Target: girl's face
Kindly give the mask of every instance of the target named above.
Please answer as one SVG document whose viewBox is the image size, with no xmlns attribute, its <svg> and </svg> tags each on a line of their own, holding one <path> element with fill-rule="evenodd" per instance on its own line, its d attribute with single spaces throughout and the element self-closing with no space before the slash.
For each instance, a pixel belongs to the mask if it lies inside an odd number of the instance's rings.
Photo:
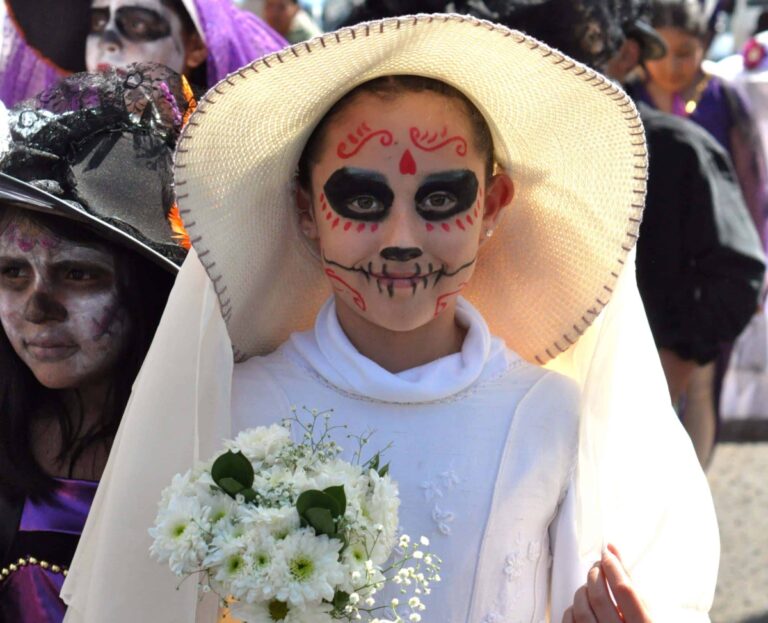
<svg viewBox="0 0 768 623">
<path fill-rule="evenodd" d="M 481 241 L 496 222 L 501 208 L 511 200 L 511 182 L 506 175 L 497 175 L 487 184 L 484 154 L 477 152 L 469 119 L 459 103 L 435 93 L 405 93 L 390 101 L 365 93 L 357 97 L 332 120 L 327 129 L 319 158 L 312 168 L 312 212 L 301 220 L 308 237 L 318 240 L 324 271 L 336 294 L 337 303 L 346 306 L 370 322 L 390 330 L 409 331 L 424 325 L 447 310 L 453 310 L 456 298 L 473 274 Z"/>
<path fill-rule="evenodd" d="M 111 374 L 128 341 L 130 324 L 126 310 L 118 296 L 114 255 L 105 246 L 82 244 L 57 235 L 27 218 L 13 217 L 0 225 L 0 322 L 14 350 L 42 385 L 54 389 L 75 389 L 99 382 Z"/>
<path fill-rule="evenodd" d="M 666 43 L 669 52 L 661 59 L 646 61 L 646 68 L 651 79 L 662 90 L 669 93 L 677 93 L 684 90 L 692 84 L 698 74 L 703 59 L 704 49 L 701 41 L 696 37 L 680 29 L 671 27 L 662 27 L 657 30 Z"/>
<path fill-rule="evenodd" d="M 184 72 L 186 52 L 181 18 L 160 0 L 92 0 L 91 27 L 86 43 L 86 67 L 89 72 L 95 72 L 110 66 L 123 68 L 132 63 L 152 61 L 165 65 L 179 73 Z"/>
</svg>

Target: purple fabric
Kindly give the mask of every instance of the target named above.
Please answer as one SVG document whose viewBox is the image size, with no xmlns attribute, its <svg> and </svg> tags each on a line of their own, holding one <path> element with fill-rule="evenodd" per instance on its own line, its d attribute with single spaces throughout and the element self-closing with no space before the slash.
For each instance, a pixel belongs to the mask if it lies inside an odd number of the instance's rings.
<svg viewBox="0 0 768 623">
<path fill-rule="evenodd" d="M 61 623 L 67 607 L 58 597 L 64 580 L 63 574 L 29 564 L 18 569 L 0 583 L 0 621 L 19 623 Z M 97 482 L 66 479 L 56 479 L 58 483 L 56 490 L 46 501 L 26 499 L 18 532 L 37 532 L 60 533 L 79 537 L 83 528 L 98 485 Z M 45 559 L 52 564 L 68 567 L 70 560 Z"/>
<path fill-rule="evenodd" d="M 730 141 L 730 132 L 737 121 L 733 117 L 730 104 L 725 93 L 722 82 L 717 77 L 712 77 L 709 81 L 700 98 L 696 108 L 692 115 L 687 114 L 684 107 L 685 103 L 678 95 L 674 96 L 672 113 L 678 116 L 687 117 L 705 129 L 730 153 L 732 152 Z M 658 108 L 644 85 L 638 85 L 634 94 L 642 101 L 655 108 Z"/>
<path fill-rule="evenodd" d="M 61 573 L 55 574 L 36 565 L 27 565 L 14 572 L 0 584 L 0 620 L 15 623 L 62 623 L 67 606 L 58 598 L 65 578 Z"/>
<path fill-rule="evenodd" d="M 69 479 L 57 479 L 58 485 L 53 495 L 48 498 L 36 500 L 27 499 L 24 506 L 20 523 L 19 530 L 23 532 L 34 532 L 38 531 L 55 532 L 78 535 L 81 533 L 98 485 L 98 482 Z"/>
<path fill-rule="evenodd" d="M 6 15 L 3 21 L 3 44 L 0 53 L 0 100 L 9 108 L 18 102 L 34 95 L 56 82 L 65 75 L 39 56 L 35 51 L 26 44 L 10 17 Z"/>
<path fill-rule="evenodd" d="M 236 8 L 230 0 L 194 0 L 209 53 L 207 61 L 207 86 L 211 87 L 230 73 L 265 54 L 279 50 L 288 45 L 286 41 L 254 14 Z M 24 99 L 31 97 L 58 81 L 64 74 L 39 57 L 38 53 L 25 43 L 12 20 L 7 15 L 4 20 L 3 50 L 0 54 L 0 99 L 8 108 Z"/>
<path fill-rule="evenodd" d="M 288 44 L 280 35 L 254 14 L 235 7 L 230 0 L 194 0 L 209 53 L 207 61 L 208 88 L 212 86 L 237 69 L 268 53 L 280 50 Z"/>
</svg>

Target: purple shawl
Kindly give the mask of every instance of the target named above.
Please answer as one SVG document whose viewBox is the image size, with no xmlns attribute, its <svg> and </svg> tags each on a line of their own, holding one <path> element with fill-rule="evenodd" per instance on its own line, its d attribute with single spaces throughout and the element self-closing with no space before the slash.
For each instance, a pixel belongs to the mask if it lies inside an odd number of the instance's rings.
<svg viewBox="0 0 768 623">
<path fill-rule="evenodd" d="M 230 0 L 194 0 L 204 38 L 209 52 L 207 60 L 207 87 L 211 87 L 230 73 L 264 54 L 279 50 L 287 45 L 286 41 L 254 14 L 236 8 Z M 27 44 L 11 18 L 7 14 L 4 18 L 2 48 L 0 55 L 0 99 L 8 107 L 35 95 L 67 74 L 55 66 Z"/>
</svg>

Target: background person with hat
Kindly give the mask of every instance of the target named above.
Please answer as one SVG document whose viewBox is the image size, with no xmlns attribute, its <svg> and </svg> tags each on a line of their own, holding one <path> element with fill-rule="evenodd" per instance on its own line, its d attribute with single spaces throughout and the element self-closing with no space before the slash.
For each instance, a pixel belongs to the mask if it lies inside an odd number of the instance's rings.
<svg viewBox="0 0 768 623">
<path fill-rule="evenodd" d="M 585 582 L 605 598 L 605 578 L 619 589 L 619 607 L 603 600 L 596 621 L 706 621 L 717 569 L 717 530 L 707 484 L 670 401 L 634 282 L 632 250 L 642 215 L 646 165 L 642 127 L 630 99 L 606 78 L 519 32 L 462 15 L 408 16 L 358 25 L 261 59 L 223 82 L 191 119 L 175 156 L 177 197 L 194 246 L 169 299 L 166 317 L 145 362 L 110 461 L 108 485 L 101 488 L 63 592 L 70 605 L 68 622 L 96 622 L 108 608 L 115 622 L 150 619 L 160 603 L 168 621 L 213 620 L 210 598 L 199 603 L 195 585 L 182 585 L 148 557 L 149 535 L 160 491 L 199 456 L 210 456 L 232 431 L 284 417 L 290 405 L 335 409 L 335 420 L 356 430 L 374 427 L 383 443 L 392 439 L 392 476 L 400 481 L 402 526 L 431 537 L 431 549 L 443 557 L 442 582 L 431 594 L 430 612 L 435 622 L 560 620 Z M 166 386 L 183 380 L 185 392 L 169 397 Z M 607 542 L 621 547 L 623 566 L 612 552 L 602 549 Z M 139 479 L 142 489 L 129 497 L 123 491 Z M 439 500 L 424 495 L 423 484 L 442 493 Z M 280 115 L 255 114 L 271 107 Z"/>
<path fill-rule="evenodd" d="M 94 75 L 76 74 L 2 116 L 0 163 L 0 473 L 0 620 L 18 623 L 61 623 L 66 608 L 58 595 L 80 535 L 136 375 L 151 341 L 185 250 L 179 243 L 180 225 L 172 225 L 171 156 L 184 118 L 195 105 L 179 75 L 157 65 L 134 65 L 125 70 Z"/>
<path fill-rule="evenodd" d="M 0 100 L 9 106 L 36 94 L 71 72 L 96 71 L 110 67 L 124 67 L 133 62 L 153 62 L 163 64 L 184 75 L 197 87 L 208 88 L 255 57 L 284 47 L 285 40 L 253 14 L 237 9 L 230 0 L 81 0 L 5 0 L 7 12 L 4 24 L 5 39 L 0 64 Z"/>
</svg>

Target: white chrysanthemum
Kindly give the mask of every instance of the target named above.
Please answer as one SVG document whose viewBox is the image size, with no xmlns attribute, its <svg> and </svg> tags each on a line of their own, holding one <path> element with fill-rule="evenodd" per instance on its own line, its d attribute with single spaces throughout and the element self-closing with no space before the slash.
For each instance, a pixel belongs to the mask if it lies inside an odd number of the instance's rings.
<svg viewBox="0 0 768 623">
<path fill-rule="evenodd" d="M 361 495 L 366 487 L 367 481 L 365 475 L 360 467 L 338 459 L 335 459 L 326 463 L 317 463 L 317 469 L 310 474 L 305 487 L 298 490 L 314 489 L 323 490 L 329 487 L 343 485 L 348 498 Z"/>
<path fill-rule="evenodd" d="M 373 488 L 373 492 L 366 502 L 367 514 L 371 521 L 373 527 L 381 526 L 380 535 L 371 553 L 371 558 L 375 564 L 383 564 L 389 557 L 395 543 L 398 525 L 398 511 L 400 502 L 397 483 L 387 475 L 381 477 L 375 470 L 371 470 L 369 474 Z"/>
<path fill-rule="evenodd" d="M 283 540 L 277 542 L 276 554 L 270 577 L 271 584 L 276 587 L 276 598 L 294 607 L 303 608 L 307 604 L 324 600 L 332 601 L 336 588 L 344 581 L 344 568 L 338 559 L 341 543 L 335 539 L 330 539 L 325 535 L 316 536 L 312 530 L 302 529 L 289 535 Z"/>
<path fill-rule="evenodd" d="M 384 581 L 384 577 L 381 573 L 379 568 L 369 564 L 369 560 L 365 543 L 358 541 L 349 543 L 342 553 L 342 562 L 345 568 L 345 579 L 340 586 L 340 589 L 348 593 L 352 593 L 357 591 L 364 587 L 378 583 L 377 582 Z M 368 590 L 362 590 L 363 595 L 367 594 Z"/>
<path fill-rule="evenodd" d="M 274 463 L 277 456 L 291 441 L 290 432 L 285 426 L 277 424 L 266 427 L 258 427 L 241 431 L 234 441 L 226 444 L 229 449 L 234 451 L 238 449 L 252 462 Z"/>
<path fill-rule="evenodd" d="M 330 606 L 326 604 L 318 604 L 304 609 L 290 608 L 282 623 L 333 623 L 334 619 L 330 615 Z"/>
<path fill-rule="evenodd" d="M 300 519 L 297 510 L 293 505 L 280 508 L 266 508 L 251 506 L 241 508 L 240 513 L 240 520 L 247 530 L 256 529 L 264 529 L 273 537 L 277 539 L 281 539 L 296 531 L 300 526 Z"/>
<path fill-rule="evenodd" d="M 240 602 L 232 603 L 230 609 L 232 616 L 250 623 L 333 623 L 330 613 L 331 607 L 326 604 L 321 604 L 304 609 L 292 608 L 283 603 L 265 601 L 253 604 L 245 604 Z"/>
<path fill-rule="evenodd" d="M 150 554 L 161 562 L 168 562 L 172 572 L 178 575 L 191 573 L 199 569 L 208 547 L 205 538 L 207 527 L 203 511 L 196 498 L 172 498 L 167 508 L 161 509 L 156 519 L 155 526 L 148 531 L 154 540 L 150 548 Z"/>
</svg>

